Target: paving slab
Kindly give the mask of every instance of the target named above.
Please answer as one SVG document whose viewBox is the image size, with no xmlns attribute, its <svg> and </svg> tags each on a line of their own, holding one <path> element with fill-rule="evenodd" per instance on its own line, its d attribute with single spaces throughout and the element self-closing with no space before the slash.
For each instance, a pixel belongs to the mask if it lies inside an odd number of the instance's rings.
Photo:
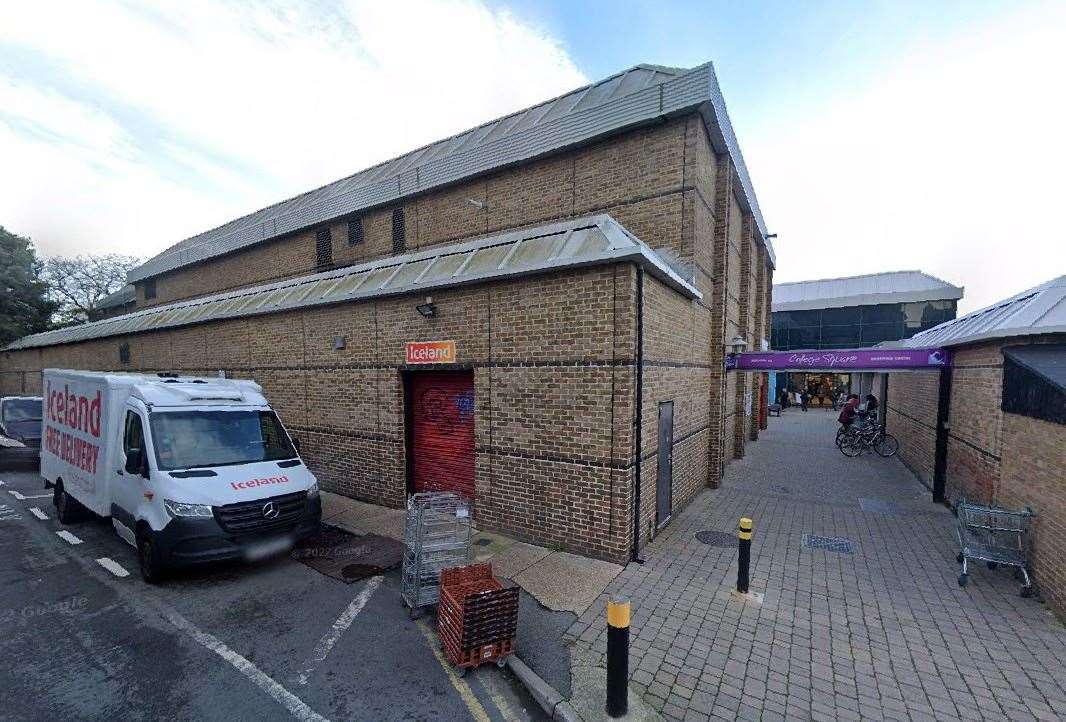
<svg viewBox="0 0 1066 722">
<path fill-rule="evenodd" d="M 507 548 L 493 555 L 491 561 L 495 575 L 501 577 L 513 580 L 517 575 L 533 566 L 553 553 L 550 549 L 521 542 L 515 542 Z"/>
<path fill-rule="evenodd" d="M 513 580 L 546 607 L 555 611 L 570 611 L 579 615 L 584 614 L 612 580 L 622 571 L 622 566 L 565 552 L 553 552 L 516 575 Z"/>
<path fill-rule="evenodd" d="M 833 445 L 836 423 L 832 415 L 785 412 L 746 449 L 746 457 L 728 464 L 720 490 L 704 490 L 642 551 L 645 565 L 629 564 L 566 632 L 567 640 L 602 664 L 607 634 L 603 608 L 609 595 L 629 596 L 633 605 L 631 681 L 667 720 L 695 719 L 707 714 L 728 718 L 857 719 L 876 707 L 889 718 L 963 719 L 976 708 L 989 718 L 1042 718 L 1062 712 L 1066 698 L 1066 629 L 1039 600 L 1022 598 L 1010 573 L 974 565 L 968 587 L 959 588 L 953 515 L 897 460 L 868 455 L 848 460 Z M 754 519 L 750 598 L 735 597 L 737 547 L 701 543 L 698 532 L 733 533 L 741 516 Z M 713 533 L 699 535 L 710 542 L 723 537 Z"/>
</svg>

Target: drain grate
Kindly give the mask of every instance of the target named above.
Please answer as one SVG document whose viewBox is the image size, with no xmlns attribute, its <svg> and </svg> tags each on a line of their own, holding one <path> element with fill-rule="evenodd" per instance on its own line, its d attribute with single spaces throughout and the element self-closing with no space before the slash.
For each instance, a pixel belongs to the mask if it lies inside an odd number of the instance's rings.
<svg viewBox="0 0 1066 722">
<path fill-rule="evenodd" d="M 719 547 L 733 547 L 737 545 L 737 536 L 731 533 L 712 530 L 704 530 L 696 533 L 695 538 L 702 543 L 710 546 Z"/>
<path fill-rule="evenodd" d="M 860 508 L 866 512 L 893 515 L 898 515 L 900 510 L 896 503 L 888 500 L 860 497 L 859 502 Z"/>
<path fill-rule="evenodd" d="M 811 549 L 820 549 L 840 553 L 853 554 L 854 549 L 852 541 L 846 538 L 834 537 L 827 537 L 810 534 L 804 534 L 802 540 L 802 546 Z"/>
</svg>

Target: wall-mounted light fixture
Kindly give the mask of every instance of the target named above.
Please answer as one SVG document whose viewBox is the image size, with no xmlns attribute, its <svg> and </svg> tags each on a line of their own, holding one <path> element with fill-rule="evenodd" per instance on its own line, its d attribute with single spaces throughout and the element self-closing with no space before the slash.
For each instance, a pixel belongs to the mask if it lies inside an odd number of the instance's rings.
<svg viewBox="0 0 1066 722">
<path fill-rule="evenodd" d="M 733 354 L 738 354 L 743 352 L 747 345 L 747 343 L 743 336 L 737 335 L 732 340 L 725 343 L 725 347 L 728 353 Z"/>
<path fill-rule="evenodd" d="M 424 303 L 416 306 L 416 309 L 420 315 L 426 318 L 430 318 L 436 316 L 437 309 L 436 305 L 432 302 L 432 298 L 427 296 Z"/>
<path fill-rule="evenodd" d="M 346 346 L 346 336 L 336 336 L 333 338 L 333 342 L 332 346 L 334 350 L 343 350 Z"/>
</svg>

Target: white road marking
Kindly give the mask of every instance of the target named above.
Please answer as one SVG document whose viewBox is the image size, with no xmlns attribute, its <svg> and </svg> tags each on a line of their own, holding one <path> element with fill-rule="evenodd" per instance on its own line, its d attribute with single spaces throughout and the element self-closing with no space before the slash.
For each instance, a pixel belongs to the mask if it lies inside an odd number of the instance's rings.
<svg viewBox="0 0 1066 722">
<path fill-rule="evenodd" d="M 21 500 L 34 499 L 49 498 L 53 498 L 54 495 L 50 493 L 34 495 L 20 495 L 18 498 Z"/>
<path fill-rule="evenodd" d="M 333 647 L 364 607 L 372 594 L 382 583 L 383 577 L 375 576 L 369 581 L 364 589 L 357 595 L 314 648 L 310 657 L 298 679 L 299 685 L 307 685 L 308 677 L 313 671 L 318 663 L 324 661 Z"/>
<path fill-rule="evenodd" d="M 40 508 L 36 507 L 31 507 L 29 510 L 34 516 L 40 520 L 48 520 L 49 518 Z"/>
<path fill-rule="evenodd" d="M 231 649 L 220 640 L 206 632 L 202 631 L 174 610 L 164 607 L 164 615 L 172 624 L 188 634 L 201 645 L 217 654 L 289 711 L 295 718 L 304 722 L 328 722 L 325 718 L 314 711 L 305 703 L 260 670 L 250 661 Z"/>
<path fill-rule="evenodd" d="M 57 536 L 63 539 L 69 543 L 75 545 L 83 543 L 83 541 L 79 538 L 70 532 L 65 530 L 61 530 L 56 532 Z"/>
<path fill-rule="evenodd" d="M 22 500 L 26 498 L 20 493 L 20 492 L 12 490 L 9 490 L 8 493 L 13 496 L 16 500 Z"/>
<path fill-rule="evenodd" d="M 4 486 L 6 483 L 4 480 L 0 479 L 0 486 Z"/>
<path fill-rule="evenodd" d="M 6 520 L 21 519 L 21 516 L 15 508 L 2 504 L 0 504 L 0 520 Z"/>
<path fill-rule="evenodd" d="M 103 558 L 96 559 L 96 562 L 116 576 L 119 577 L 125 577 L 129 576 L 129 572 L 119 564 L 110 558 L 105 557 Z"/>
</svg>

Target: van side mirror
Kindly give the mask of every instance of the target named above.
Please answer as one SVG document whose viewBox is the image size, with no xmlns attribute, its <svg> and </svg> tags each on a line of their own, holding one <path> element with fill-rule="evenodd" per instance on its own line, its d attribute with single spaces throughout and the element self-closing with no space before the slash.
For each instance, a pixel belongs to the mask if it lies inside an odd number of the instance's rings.
<svg viewBox="0 0 1066 722">
<path fill-rule="evenodd" d="M 142 449 L 136 448 L 131 448 L 126 454 L 125 472 L 138 475 L 148 478 L 147 460 Z"/>
</svg>

